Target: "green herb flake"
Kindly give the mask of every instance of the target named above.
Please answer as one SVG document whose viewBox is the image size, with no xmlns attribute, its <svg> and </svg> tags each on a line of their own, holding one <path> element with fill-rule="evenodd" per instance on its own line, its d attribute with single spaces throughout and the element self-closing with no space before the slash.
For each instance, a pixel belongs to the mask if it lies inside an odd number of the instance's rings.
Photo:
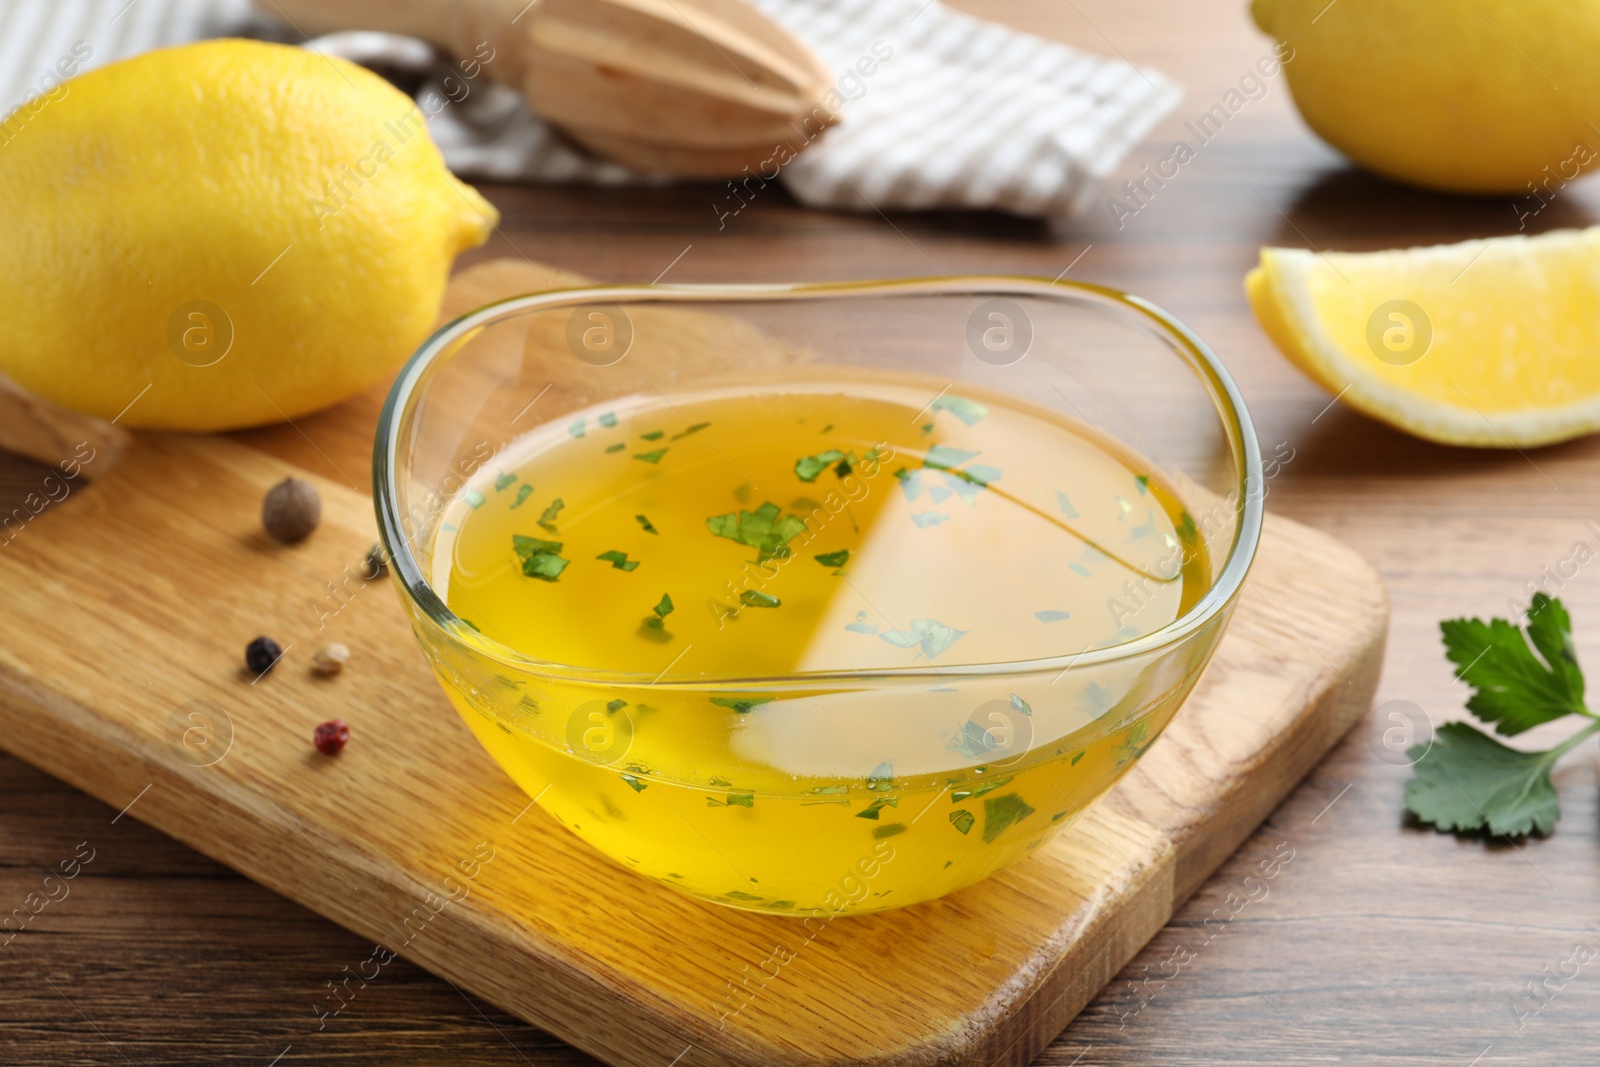
<svg viewBox="0 0 1600 1067">
<path fill-rule="evenodd" d="M 902 823 L 890 823 L 874 827 L 871 834 L 874 839 L 883 839 L 895 836 L 906 831 L 908 827 Z"/>
<path fill-rule="evenodd" d="M 568 432 L 571 437 L 576 438 L 581 438 L 585 436 L 586 432 L 586 419 L 580 418 L 568 426 Z"/>
<path fill-rule="evenodd" d="M 931 434 L 934 428 L 934 424 L 932 422 L 921 425 L 919 428 L 923 434 Z"/>
<path fill-rule="evenodd" d="M 537 524 L 551 533 L 556 533 L 555 520 L 565 506 L 563 498 L 557 498 L 550 503 L 541 514 Z"/>
<path fill-rule="evenodd" d="M 643 439 L 647 441 L 656 441 L 665 436 L 665 431 L 661 430 L 656 430 L 638 435 Z"/>
<path fill-rule="evenodd" d="M 1046 623 L 1051 623 L 1065 621 L 1071 618 L 1071 613 L 1066 611 L 1058 610 L 1043 610 L 1035 612 L 1035 617 L 1040 621 Z"/>
<path fill-rule="evenodd" d="M 675 607 L 669 594 L 664 593 L 658 604 L 654 606 L 653 610 L 657 617 L 663 619 L 674 611 Z"/>
<path fill-rule="evenodd" d="M 948 817 L 950 822 L 961 834 L 965 835 L 969 833 L 976 821 L 972 813 L 964 809 L 958 809 L 951 812 Z"/>
<path fill-rule="evenodd" d="M 1149 489 L 1150 479 L 1148 475 L 1142 474 L 1135 476 L 1136 487 L 1141 495 L 1147 494 Z"/>
<path fill-rule="evenodd" d="M 481 507 L 485 502 L 485 498 L 483 494 L 476 489 L 468 488 L 463 492 L 463 497 L 468 506 L 473 509 Z"/>
<path fill-rule="evenodd" d="M 966 451 L 942 444 L 936 444 L 928 451 L 924 458 L 924 467 L 945 470 L 954 470 L 969 460 L 976 457 L 979 453 L 974 451 Z"/>
<path fill-rule="evenodd" d="M 1116 750 L 1117 766 L 1139 759 L 1154 741 L 1149 738 L 1149 727 L 1147 721 L 1141 721 L 1134 724 L 1130 729 L 1127 736 Z"/>
<path fill-rule="evenodd" d="M 847 563 L 851 553 L 847 548 L 838 551 L 815 555 L 814 559 L 825 567 L 832 568 L 843 568 Z"/>
<path fill-rule="evenodd" d="M 982 836 L 984 843 L 991 843 L 1006 829 L 1034 813 L 1035 809 L 1026 803 L 1019 794 L 1012 793 L 984 800 L 984 827 Z"/>
<path fill-rule="evenodd" d="M 715 787 L 726 788 L 731 788 L 733 783 L 717 776 L 711 776 L 708 780 L 709 784 Z"/>
<path fill-rule="evenodd" d="M 970 799 L 975 799 L 1006 785 L 1012 781 L 1011 777 L 1005 777 L 986 782 L 976 783 L 966 788 L 954 790 L 951 794 L 952 803 L 957 803 Z"/>
<path fill-rule="evenodd" d="M 753 697 L 715 697 L 709 698 L 711 703 L 718 706 L 728 708 L 739 714 L 747 714 L 756 707 L 770 702 L 775 698 L 763 696 Z"/>
<path fill-rule="evenodd" d="M 753 511 L 741 510 L 735 513 L 708 517 L 706 526 L 714 536 L 725 538 L 758 550 L 758 563 L 774 558 L 787 558 L 791 553 L 787 543 L 806 529 L 805 520 L 795 515 L 782 516 L 779 506 L 769 500 Z"/>
<path fill-rule="evenodd" d="M 894 471 L 893 475 L 899 483 L 908 501 L 915 501 L 922 490 L 922 485 L 920 477 L 920 471 L 912 471 L 902 467 Z"/>
<path fill-rule="evenodd" d="M 1197 541 L 1198 533 L 1193 517 L 1185 510 L 1181 515 L 1177 530 L 1178 535 L 1186 544 L 1193 545 Z"/>
<path fill-rule="evenodd" d="M 728 806 L 742 806 L 748 808 L 753 808 L 753 794 L 728 794 L 726 802 Z"/>
<path fill-rule="evenodd" d="M 517 481 L 517 474 L 510 472 L 504 472 L 497 476 L 494 483 L 494 488 L 497 492 L 502 491 Z"/>
<path fill-rule="evenodd" d="M 609 550 L 598 555 L 596 559 L 610 562 L 614 568 L 627 572 L 635 570 L 639 565 L 639 560 L 629 560 L 626 553 L 615 550 Z"/>
<path fill-rule="evenodd" d="M 855 621 L 845 625 L 845 629 L 852 632 L 868 634 L 875 634 L 879 631 L 876 625 L 867 621 L 868 617 L 866 611 L 858 611 Z"/>
<path fill-rule="evenodd" d="M 606 703 L 606 711 L 612 714 L 621 709 L 627 706 L 628 702 L 621 699 L 614 699 Z"/>
<path fill-rule="evenodd" d="M 797 460 L 794 467 L 797 477 L 804 482 L 812 482 L 828 467 L 845 458 L 845 453 L 837 449 L 830 449 L 823 452 Z"/>
<path fill-rule="evenodd" d="M 725 898 L 749 902 L 759 901 L 763 898 L 737 890 L 733 890 L 723 895 Z"/>
<path fill-rule="evenodd" d="M 652 534 L 660 535 L 659 532 L 645 515 L 639 514 L 635 516 L 636 520 L 645 532 Z"/>
<path fill-rule="evenodd" d="M 1070 761 L 1069 766 L 1074 766 L 1083 758 L 1086 753 L 1086 750 L 1080 750 L 1072 756 Z"/>
<path fill-rule="evenodd" d="M 515 499 L 510 505 L 510 509 L 514 509 L 518 508 L 530 498 L 534 490 L 533 485 L 524 482 L 518 489 Z"/>
<path fill-rule="evenodd" d="M 559 556 L 564 543 L 519 535 L 513 535 L 513 547 L 516 554 L 521 560 L 523 573 L 527 576 L 555 582 L 570 562 Z"/>
<path fill-rule="evenodd" d="M 886 761 L 881 763 L 866 777 L 867 787 L 870 791 L 882 791 L 892 788 L 894 779 L 892 763 Z"/>
<path fill-rule="evenodd" d="M 848 793 L 848 786 L 840 784 L 818 787 L 808 791 L 812 794 L 817 795 L 836 795 Z"/>
<path fill-rule="evenodd" d="M 658 464 L 667 452 L 669 450 L 665 447 L 648 452 L 633 454 L 633 458 L 652 464 Z"/>
<path fill-rule="evenodd" d="M 618 442 L 606 447 L 605 452 L 609 454 L 612 454 L 620 452 L 624 450 L 627 445 L 623 442 Z"/>
<path fill-rule="evenodd" d="M 1033 713 L 1030 704 L 1016 693 L 1010 693 L 1010 700 L 1011 707 L 1022 715 L 1031 717 Z"/>
<path fill-rule="evenodd" d="M 989 410 L 982 404 L 974 400 L 954 394 L 945 394 L 936 399 L 930 406 L 932 411 L 946 411 L 960 419 L 966 426 L 972 426 L 989 414 Z"/>
<path fill-rule="evenodd" d="M 936 526 L 949 520 L 949 514 L 930 511 L 911 515 L 912 522 L 919 528 L 926 528 Z"/>
<path fill-rule="evenodd" d="M 619 774 L 623 782 L 636 792 L 642 792 L 647 788 L 648 784 L 636 776 L 625 773 Z"/>
<path fill-rule="evenodd" d="M 700 432 L 712 425 L 710 422 L 701 422 L 693 424 L 684 430 L 672 436 L 670 440 L 679 440 Z"/>
<path fill-rule="evenodd" d="M 781 606 L 781 599 L 755 590 L 747 590 L 740 594 L 739 600 L 747 606 L 761 608 L 775 608 Z"/>
<path fill-rule="evenodd" d="M 1080 513 L 1075 509 L 1066 493 L 1058 490 L 1056 497 L 1059 509 L 1067 519 L 1076 519 L 1080 517 Z"/>
<path fill-rule="evenodd" d="M 601 427 L 610 428 L 617 426 L 618 421 L 617 416 L 613 413 L 610 412 L 599 415 L 597 421 Z"/>
<path fill-rule="evenodd" d="M 554 582 L 566 568 L 569 561 L 560 557 L 549 554 L 536 554 L 523 561 L 523 572 L 526 576 Z"/>
<path fill-rule="evenodd" d="M 879 819 L 881 810 L 886 806 L 898 807 L 898 798 L 884 797 L 875 799 L 865 808 L 856 814 L 857 818 L 867 819 L 875 821 Z"/>
<path fill-rule="evenodd" d="M 983 465 L 973 465 L 960 472 L 955 472 L 963 475 L 966 480 L 981 487 L 986 487 L 996 481 L 1000 480 L 1003 475 L 1000 469 Z"/>
<path fill-rule="evenodd" d="M 960 638 L 966 635 L 969 631 L 959 631 L 933 619 L 912 619 L 909 631 L 886 631 L 879 634 L 881 639 L 900 648 L 918 648 L 925 657 L 931 660 L 943 653 Z"/>
</svg>

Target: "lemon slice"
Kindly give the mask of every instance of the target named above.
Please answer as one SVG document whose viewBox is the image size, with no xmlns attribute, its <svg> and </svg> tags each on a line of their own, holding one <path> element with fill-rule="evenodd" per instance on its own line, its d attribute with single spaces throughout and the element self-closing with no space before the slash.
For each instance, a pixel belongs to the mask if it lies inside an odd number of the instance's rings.
<svg viewBox="0 0 1600 1067">
<path fill-rule="evenodd" d="M 1285 355 L 1308 375 L 1356 409 L 1417 436 L 1446 444 L 1504 448 L 1549 444 L 1600 431 L 1600 226 L 1585 230 L 1478 240 L 1452 245 L 1368 253 L 1318 253 L 1295 249 L 1263 248 L 1260 265 L 1246 277 L 1246 290 L 1260 324 Z"/>
</svg>

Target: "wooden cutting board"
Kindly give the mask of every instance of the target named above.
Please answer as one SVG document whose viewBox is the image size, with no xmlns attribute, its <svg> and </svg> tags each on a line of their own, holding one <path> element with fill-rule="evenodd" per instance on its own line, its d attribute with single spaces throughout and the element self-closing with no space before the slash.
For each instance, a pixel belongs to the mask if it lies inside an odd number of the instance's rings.
<svg viewBox="0 0 1600 1067">
<path fill-rule="evenodd" d="M 1114 792 L 1030 859 L 989 881 L 937 902 L 819 925 L 708 906 L 616 868 L 529 804 L 456 718 L 426 667 L 387 578 L 363 581 L 359 564 L 376 534 L 367 485 L 370 445 L 381 389 L 297 425 L 223 437 L 138 434 L 115 467 L 96 469 L 0 545 L 0 746 L 381 945 L 306 994 L 308 1026 L 332 1016 L 397 953 L 614 1065 L 1027 1064 L 1116 973 L 1367 709 L 1380 668 L 1389 606 L 1378 576 L 1352 552 L 1313 530 L 1270 516 L 1256 566 L 1216 658 L 1168 731 Z M 290 473 L 313 478 L 324 497 L 323 525 L 307 544 L 286 549 L 260 533 L 259 502 L 266 488 Z M 572 282 L 571 275 L 525 263 L 495 260 L 456 277 L 445 314 L 519 292 Z M 241 668 L 242 647 L 258 633 L 272 633 L 287 649 L 279 668 L 253 685 Z M 350 722 L 354 739 L 337 760 L 319 756 L 309 742 L 314 724 L 338 716 Z M 314 649 L 336 639 L 355 651 L 342 677 L 319 680 L 307 670 Z"/>
</svg>

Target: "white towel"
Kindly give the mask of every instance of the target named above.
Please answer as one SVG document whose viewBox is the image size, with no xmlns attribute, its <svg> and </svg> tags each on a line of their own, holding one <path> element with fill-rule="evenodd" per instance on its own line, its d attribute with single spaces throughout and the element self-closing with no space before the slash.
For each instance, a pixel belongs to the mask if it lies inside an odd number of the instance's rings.
<svg viewBox="0 0 1600 1067">
<path fill-rule="evenodd" d="M 1022 215 L 1070 214 L 1094 197 L 1096 185 L 1179 100 L 1182 92 L 1159 72 L 1093 55 L 945 8 L 938 0 L 750 0 L 806 44 L 837 74 L 841 121 L 780 171 L 780 179 L 802 205 L 845 210 L 994 209 Z M 62 70 L 88 69 L 160 46 L 231 34 L 297 41 L 298 35 L 252 11 L 247 0 L 0 0 L 0 108 L 9 111 L 32 94 L 49 90 Z M 441 66 L 420 92 L 440 105 L 428 122 L 450 168 L 467 177 L 517 181 L 625 184 L 662 181 L 583 154 L 528 112 L 515 90 Z M 420 53 L 401 38 L 340 34 L 311 43 L 327 51 L 359 55 L 382 54 L 399 63 Z M 730 182 L 715 209 L 726 224 L 749 196 Z"/>
</svg>

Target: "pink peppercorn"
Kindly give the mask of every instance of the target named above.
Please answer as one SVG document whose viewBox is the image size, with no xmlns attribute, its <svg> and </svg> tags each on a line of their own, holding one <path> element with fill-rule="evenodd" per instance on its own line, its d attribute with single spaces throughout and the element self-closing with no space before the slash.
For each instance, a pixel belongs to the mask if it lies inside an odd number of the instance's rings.
<svg viewBox="0 0 1600 1067">
<path fill-rule="evenodd" d="M 315 728 L 313 740 L 318 751 L 327 756 L 334 756 L 340 753 L 348 741 L 350 734 L 348 725 L 343 720 L 335 719 L 320 724 Z"/>
</svg>

